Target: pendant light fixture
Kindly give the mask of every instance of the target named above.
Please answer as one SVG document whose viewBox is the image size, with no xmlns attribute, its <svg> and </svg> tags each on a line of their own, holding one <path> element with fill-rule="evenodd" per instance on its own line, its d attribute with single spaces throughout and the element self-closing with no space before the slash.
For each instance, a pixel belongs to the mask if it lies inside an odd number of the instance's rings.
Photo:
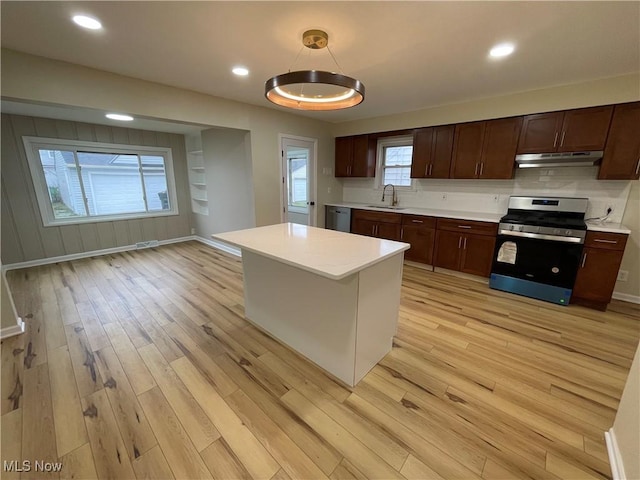
<svg viewBox="0 0 640 480">
<path fill-rule="evenodd" d="M 364 100 L 365 86 L 358 80 L 343 74 L 318 70 L 291 71 L 271 78 L 265 84 L 265 95 L 268 100 L 275 104 L 285 107 L 301 110 L 318 111 L 337 110 L 356 106 Z M 337 68 L 341 69 L 328 46 L 328 34 L 321 30 L 308 30 L 302 36 L 303 46 L 300 51 L 306 47 L 314 50 L 327 48 Z"/>
</svg>

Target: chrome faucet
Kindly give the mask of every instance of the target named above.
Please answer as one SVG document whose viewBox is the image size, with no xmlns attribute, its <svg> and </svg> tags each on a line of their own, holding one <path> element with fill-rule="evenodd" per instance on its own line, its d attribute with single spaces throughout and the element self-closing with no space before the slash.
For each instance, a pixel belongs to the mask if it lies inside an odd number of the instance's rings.
<svg viewBox="0 0 640 480">
<path fill-rule="evenodd" d="M 396 196 L 395 186 L 392 184 L 385 184 L 383 188 L 382 202 L 386 201 L 385 200 L 385 196 L 386 188 L 389 186 L 393 187 L 392 188 L 392 201 L 391 205 L 393 206 L 397 206 L 398 205 L 397 194 Z"/>
</svg>

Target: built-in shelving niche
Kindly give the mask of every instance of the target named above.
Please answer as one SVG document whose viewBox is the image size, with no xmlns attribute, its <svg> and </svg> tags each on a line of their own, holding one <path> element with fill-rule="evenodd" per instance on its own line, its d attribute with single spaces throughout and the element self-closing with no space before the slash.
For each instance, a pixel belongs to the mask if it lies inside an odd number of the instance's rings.
<svg viewBox="0 0 640 480">
<path fill-rule="evenodd" d="M 187 152 L 189 171 L 189 176 L 191 200 L 192 212 L 201 215 L 209 215 L 206 178 L 203 154 L 203 150 L 192 150 Z"/>
</svg>

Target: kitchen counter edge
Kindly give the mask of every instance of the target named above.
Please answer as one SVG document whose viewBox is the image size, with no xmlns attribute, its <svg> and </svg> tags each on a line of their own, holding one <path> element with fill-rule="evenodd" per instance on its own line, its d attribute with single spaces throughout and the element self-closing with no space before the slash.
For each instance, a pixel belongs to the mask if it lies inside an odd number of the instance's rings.
<svg viewBox="0 0 640 480">
<path fill-rule="evenodd" d="M 326 203 L 325 206 L 332 206 L 366 210 L 403 214 L 428 216 L 440 218 L 449 218 L 473 221 L 480 221 L 494 223 L 498 223 L 504 214 L 497 214 L 478 212 L 455 211 L 434 209 L 427 209 L 412 207 L 402 207 L 401 209 L 377 208 L 364 204 L 344 202 L 342 203 Z M 621 223 L 600 223 L 586 222 L 588 231 L 594 231 L 624 234 L 630 234 L 632 231 Z"/>
</svg>

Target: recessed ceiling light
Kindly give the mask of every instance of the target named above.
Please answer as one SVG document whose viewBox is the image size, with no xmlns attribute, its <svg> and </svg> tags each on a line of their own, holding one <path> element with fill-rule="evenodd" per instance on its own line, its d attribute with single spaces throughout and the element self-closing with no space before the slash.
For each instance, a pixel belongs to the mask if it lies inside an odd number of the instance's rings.
<svg viewBox="0 0 640 480">
<path fill-rule="evenodd" d="M 84 15 L 75 15 L 72 19 L 76 24 L 82 27 L 93 30 L 97 30 L 102 28 L 102 25 L 100 21 L 93 17 L 88 16 Z"/>
<path fill-rule="evenodd" d="M 236 75 L 241 76 L 246 76 L 249 74 L 249 70 L 247 68 L 239 66 L 232 68 L 232 72 Z"/>
<path fill-rule="evenodd" d="M 104 115 L 108 118 L 113 120 L 124 121 L 131 121 L 135 119 L 131 116 L 122 114 L 111 113 Z"/>
<path fill-rule="evenodd" d="M 490 51 L 490 56 L 496 58 L 504 57 L 509 55 L 513 52 L 515 48 L 513 44 L 509 43 L 502 43 L 504 44 L 499 44 L 493 47 Z"/>
</svg>

